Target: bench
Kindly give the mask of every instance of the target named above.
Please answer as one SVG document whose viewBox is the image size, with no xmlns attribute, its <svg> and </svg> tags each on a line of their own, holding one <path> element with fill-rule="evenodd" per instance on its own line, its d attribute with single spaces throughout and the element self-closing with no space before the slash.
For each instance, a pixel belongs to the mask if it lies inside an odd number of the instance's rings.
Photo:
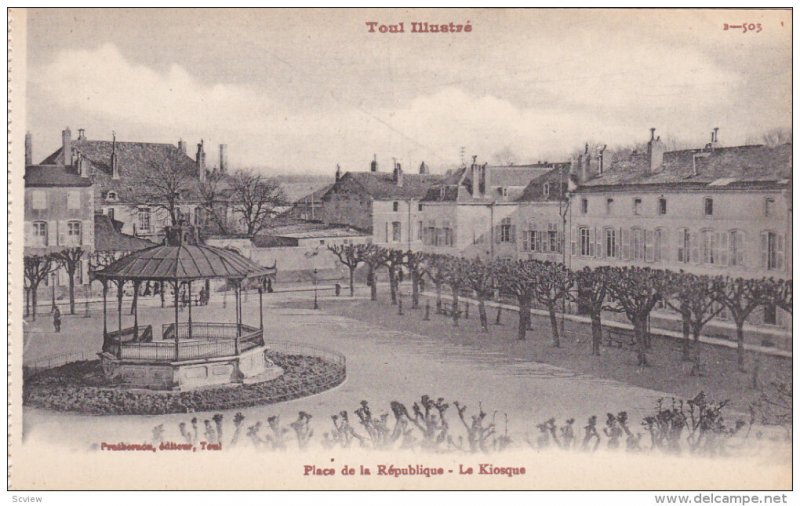
<svg viewBox="0 0 800 506">
<path fill-rule="evenodd" d="M 610 327 L 606 327 L 606 345 L 613 348 L 634 347 L 636 346 L 636 340 L 634 332 L 632 329 Z"/>
<path fill-rule="evenodd" d="M 453 314 L 452 308 L 451 304 L 443 301 L 442 304 L 442 314 L 446 315 L 447 316 L 452 316 Z M 457 311 L 457 316 L 460 316 L 464 313 L 460 310 Z"/>
</svg>

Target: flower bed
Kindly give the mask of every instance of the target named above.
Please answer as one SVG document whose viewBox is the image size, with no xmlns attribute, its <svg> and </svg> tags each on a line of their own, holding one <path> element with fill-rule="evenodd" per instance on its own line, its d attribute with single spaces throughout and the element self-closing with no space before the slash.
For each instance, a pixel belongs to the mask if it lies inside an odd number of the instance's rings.
<svg viewBox="0 0 800 506">
<path fill-rule="evenodd" d="M 26 380 L 23 389 L 23 405 L 40 408 L 100 415 L 123 414 L 154 414 L 185 413 L 243 408 L 292 400 L 324 391 L 342 383 L 346 376 L 345 366 L 321 358 L 304 355 L 272 352 L 267 352 L 267 357 L 284 370 L 284 374 L 274 380 L 258 383 L 181 392 L 159 392 L 116 387 L 105 380 L 99 360 L 75 362 L 44 371 Z"/>
</svg>

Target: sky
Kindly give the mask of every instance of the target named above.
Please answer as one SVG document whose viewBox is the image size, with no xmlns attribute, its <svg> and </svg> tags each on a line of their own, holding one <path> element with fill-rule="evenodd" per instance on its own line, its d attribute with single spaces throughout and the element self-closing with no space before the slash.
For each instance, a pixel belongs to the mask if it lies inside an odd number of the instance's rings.
<svg viewBox="0 0 800 506">
<path fill-rule="evenodd" d="M 33 135 L 34 163 L 60 147 L 62 128 L 84 128 L 89 139 L 110 140 L 114 131 L 118 140 L 176 143 L 184 138 L 192 155 L 203 138 L 209 164 L 216 164 L 219 143 L 228 144 L 230 166 L 255 168 L 267 174 L 333 174 L 338 163 L 345 170 L 367 170 L 374 153 L 386 171 L 394 158 L 413 171 L 424 160 L 436 173 L 460 163 L 461 152 L 490 163 L 512 160 L 516 163 L 564 160 L 586 142 L 615 146 L 647 141 L 652 126 L 663 138 L 698 147 L 708 142 L 711 129 L 719 126 L 722 145 L 736 145 L 757 139 L 766 130 L 791 126 L 791 13 L 787 11 L 677 10 L 419 10 L 269 10 L 35 9 L 27 12 L 27 128 Z M 414 22 L 470 24 L 469 33 L 409 33 Z M 389 25 L 403 22 L 404 33 L 370 33 L 367 22 Z M 761 31 L 724 30 L 724 24 L 760 23 Z"/>
</svg>

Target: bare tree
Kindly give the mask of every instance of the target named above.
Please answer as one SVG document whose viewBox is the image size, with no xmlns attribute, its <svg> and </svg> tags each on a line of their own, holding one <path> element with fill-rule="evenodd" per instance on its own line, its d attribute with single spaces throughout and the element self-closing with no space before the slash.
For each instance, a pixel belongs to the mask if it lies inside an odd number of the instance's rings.
<svg viewBox="0 0 800 506">
<path fill-rule="evenodd" d="M 589 312 L 591 320 L 592 342 L 592 355 L 599 355 L 602 341 L 602 311 L 615 311 L 617 308 L 609 304 L 607 299 L 608 291 L 608 282 L 609 272 L 608 267 L 601 267 L 593 269 L 587 267 L 575 273 L 577 292 L 576 301 Z"/>
<path fill-rule="evenodd" d="M 758 307 L 764 304 L 766 297 L 765 288 L 766 286 L 764 280 L 723 277 L 719 276 L 714 281 L 715 295 L 716 300 L 728 309 L 736 326 L 737 338 L 737 362 L 739 371 L 745 372 L 745 363 L 744 336 L 743 327 L 750 314 Z"/>
<path fill-rule="evenodd" d="M 69 278 L 69 294 L 70 314 L 75 315 L 75 297 L 74 293 L 75 283 L 75 274 L 80 266 L 80 262 L 84 255 L 84 250 L 79 247 L 75 247 L 62 250 L 52 255 L 53 260 L 63 267 L 67 273 Z"/>
<path fill-rule="evenodd" d="M 231 187 L 231 208 L 234 214 L 239 217 L 246 235 L 253 236 L 268 226 L 269 220 L 275 213 L 275 208 L 286 203 L 286 198 L 278 182 L 273 179 L 266 178 L 249 170 L 239 170 L 232 174 L 229 183 Z"/>
<path fill-rule="evenodd" d="M 232 232 L 235 228 L 228 215 L 228 211 L 231 199 L 231 189 L 228 183 L 226 174 L 220 171 L 213 171 L 207 175 L 204 181 L 199 181 L 197 185 L 197 190 L 202 208 L 206 215 L 207 220 L 210 220 L 218 230 L 220 234 L 226 235 Z M 209 224 L 204 224 L 208 228 Z"/>
<path fill-rule="evenodd" d="M 343 244 L 339 245 L 328 245 L 327 249 L 333 253 L 338 258 L 340 262 L 348 268 L 349 272 L 349 280 L 350 296 L 354 297 L 354 274 L 359 264 L 365 261 L 365 254 L 367 250 L 367 244 L 361 244 L 355 245 L 353 244 Z"/>
<path fill-rule="evenodd" d="M 610 297 L 631 322 L 633 326 L 637 344 L 638 366 L 649 366 L 646 354 L 647 342 L 647 321 L 652 310 L 657 302 L 662 299 L 664 293 L 668 291 L 667 278 L 663 271 L 648 268 L 632 267 L 624 267 L 620 268 L 610 268 L 608 280 L 608 289 Z"/>
<path fill-rule="evenodd" d="M 517 299 L 519 308 L 518 339 L 525 340 L 527 330 L 530 320 L 531 303 L 534 295 L 533 290 L 537 275 L 536 268 L 533 262 L 529 260 L 512 261 L 508 260 L 499 260 L 492 265 L 496 274 L 496 278 L 501 293 L 512 295 Z"/>
<path fill-rule="evenodd" d="M 377 300 L 377 271 L 380 267 L 385 266 L 388 259 L 388 250 L 379 246 L 372 244 L 366 246 L 364 253 L 364 262 L 368 268 L 368 281 L 370 285 L 371 295 L 371 300 Z"/>
<path fill-rule="evenodd" d="M 492 265 L 485 263 L 477 258 L 468 263 L 466 267 L 466 285 L 473 290 L 478 300 L 479 319 L 483 332 L 489 332 L 488 319 L 486 312 L 485 301 L 493 296 L 494 292 L 494 273 L 492 269 Z"/>
<path fill-rule="evenodd" d="M 412 308 L 417 308 L 419 305 L 419 301 L 420 283 L 424 274 L 427 272 L 427 265 L 425 261 L 425 257 L 424 253 L 414 252 L 410 250 L 406 252 L 405 259 L 405 264 L 409 271 L 412 283 Z"/>
<path fill-rule="evenodd" d="M 39 284 L 46 279 L 48 275 L 54 271 L 53 260 L 51 256 L 32 255 L 24 257 L 24 275 L 33 310 L 27 313 L 32 315 L 32 319 L 36 320 L 37 292 Z M 27 303 L 28 297 L 25 298 Z"/>
<path fill-rule="evenodd" d="M 560 339 L 556 311 L 559 303 L 567 297 L 574 283 L 573 275 L 562 263 L 542 262 L 533 260 L 536 273 L 535 283 L 533 289 L 533 295 L 536 300 L 547 308 L 552 330 L 553 346 L 560 347 Z"/>
<path fill-rule="evenodd" d="M 669 282 L 668 294 L 665 298 L 665 302 L 673 309 L 681 313 L 684 324 L 684 334 L 687 326 L 691 331 L 694 343 L 694 357 L 691 375 L 701 375 L 700 347 L 699 336 L 704 326 L 721 311 L 722 306 L 715 307 L 716 300 L 716 287 L 713 280 L 706 276 L 699 276 L 682 272 L 678 273 L 668 272 Z M 684 357 L 686 348 L 685 343 L 688 336 L 684 335 Z"/>
<path fill-rule="evenodd" d="M 177 151 L 171 151 L 162 163 L 150 161 L 143 167 L 131 175 L 131 197 L 136 204 L 166 211 L 170 220 L 170 225 L 174 226 L 179 223 L 180 214 L 179 205 L 191 198 L 191 194 L 195 188 L 196 169 L 186 156 Z"/>
</svg>

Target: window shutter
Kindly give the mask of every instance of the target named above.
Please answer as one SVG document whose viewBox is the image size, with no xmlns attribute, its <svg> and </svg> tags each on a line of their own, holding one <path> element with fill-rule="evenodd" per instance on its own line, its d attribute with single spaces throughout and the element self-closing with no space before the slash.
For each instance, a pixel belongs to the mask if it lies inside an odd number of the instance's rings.
<svg viewBox="0 0 800 506">
<path fill-rule="evenodd" d="M 30 245 L 34 244 L 33 227 L 33 223 L 30 221 L 24 221 L 24 244 Z"/>
<path fill-rule="evenodd" d="M 529 251 L 530 247 L 529 246 L 530 231 L 523 231 L 522 238 L 522 250 L 525 251 Z"/>
<path fill-rule="evenodd" d="M 761 265 L 762 269 L 768 269 L 768 253 L 769 255 L 768 246 L 768 232 L 761 232 Z"/>
<path fill-rule="evenodd" d="M 598 230 L 595 226 L 594 231 L 594 236 L 596 246 L 595 247 L 595 258 L 603 258 L 602 237 L 602 229 Z"/>
<path fill-rule="evenodd" d="M 589 256 L 594 258 L 595 254 L 595 233 L 596 229 L 592 228 L 589 237 Z M 588 229 L 586 233 L 589 233 Z"/>
<path fill-rule="evenodd" d="M 497 225 L 494 228 L 494 233 L 495 243 L 499 244 L 501 241 L 501 226 Z"/>
<path fill-rule="evenodd" d="M 577 253 L 576 248 L 576 227 L 571 227 L 570 233 L 571 237 L 571 253 L 574 257 Z"/>
<path fill-rule="evenodd" d="M 660 231 L 660 246 L 661 262 L 670 262 L 669 251 L 669 230 L 665 228 Z"/>
<path fill-rule="evenodd" d="M 783 270 L 784 266 L 784 238 L 783 234 L 776 234 L 776 268 L 779 270 Z"/>
<path fill-rule="evenodd" d="M 744 261 L 744 232 L 740 231 L 734 232 L 733 242 L 735 243 L 736 255 L 735 261 L 737 266 L 743 266 L 745 262 Z"/>
<path fill-rule="evenodd" d="M 630 230 L 626 228 L 621 229 L 622 241 L 622 258 L 625 260 L 629 260 L 630 256 Z"/>
<path fill-rule="evenodd" d="M 728 232 L 723 232 L 719 234 L 718 240 L 719 242 L 718 246 L 719 256 L 719 263 L 724 266 L 729 264 L 729 257 Z"/>
<path fill-rule="evenodd" d="M 645 245 L 644 243 L 645 253 L 645 261 L 650 262 L 655 262 L 654 253 L 654 234 L 653 230 L 644 230 L 644 236 Z"/>
<path fill-rule="evenodd" d="M 622 258 L 621 243 L 622 245 L 622 228 L 616 231 L 615 236 L 614 244 L 615 250 L 615 256 L 618 260 Z"/>
<path fill-rule="evenodd" d="M 700 256 L 699 243 L 698 245 L 699 238 L 697 232 L 690 232 L 690 258 L 693 263 L 700 263 L 701 259 Z"/>
<path fill-rule="evenodd" d="M 516 225 L 512 225 L 514 224 L 510 225 L 510 242 L 515 243 L 516 241 Z"/>
</svg>

